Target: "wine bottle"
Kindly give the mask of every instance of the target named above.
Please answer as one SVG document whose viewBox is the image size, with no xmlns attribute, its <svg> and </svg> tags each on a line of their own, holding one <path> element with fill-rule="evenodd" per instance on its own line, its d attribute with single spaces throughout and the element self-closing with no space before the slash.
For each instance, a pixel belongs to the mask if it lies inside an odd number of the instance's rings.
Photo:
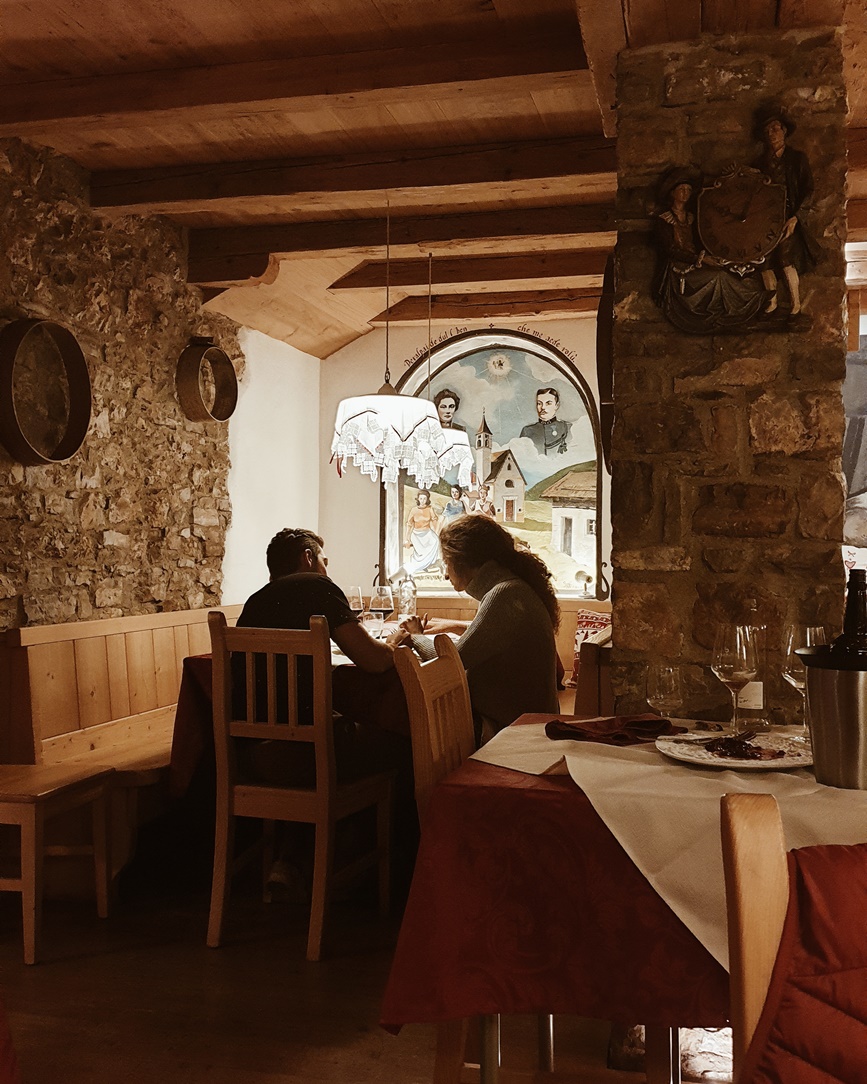
<svg viewBox="0 0 867 1084">
<path fill-rule="evenodd" d="M 752 599 L 748 623 L 754 643 L 757 662 L 757 670 L 756 677 L 745 685 L 738 693 L 738 711 L 743 727 L 759 732 L 770 731 L 770 723 L 765 713 L 764 682 L 766 663 L 766 627 L 760 618 L 757 601 Z"/>
<path fill-rule="evenodd" d="M 831 649 L 832 656 L 840 658 L 863 656 L 867 656 L 867 570 L 853 567 L 849 572 L 842 634 L 834 640 Z"/>
</svg>

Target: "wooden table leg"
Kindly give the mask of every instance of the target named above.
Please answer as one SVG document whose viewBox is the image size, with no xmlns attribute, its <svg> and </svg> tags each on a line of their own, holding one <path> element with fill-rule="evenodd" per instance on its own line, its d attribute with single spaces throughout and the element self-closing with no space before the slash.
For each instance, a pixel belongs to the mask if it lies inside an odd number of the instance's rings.
<svg viewBox="0 0 867 1084">
<path fill-rule="evenodd" d="M 554 1071 L 554 1043 L 553 1014 L 540 1014 L 537 1018 L 537 1041 L 538 1067 L 541 1071 L 550 1073 Z"/>
<path fill-rule="evenodd" d="M 500 1015 L 482 1015 L 480 1019 L 481 1037 L 480 1060 L 480 1084 L 497 1084 L 499 1078 L 500 1058 Z"/>
<path fill-rule="evenodd" d="M 681 1084 L 679 1029 L 654 1026 L 645 1026 L 645 1069 L 647 1084 Z"/>
</svg>

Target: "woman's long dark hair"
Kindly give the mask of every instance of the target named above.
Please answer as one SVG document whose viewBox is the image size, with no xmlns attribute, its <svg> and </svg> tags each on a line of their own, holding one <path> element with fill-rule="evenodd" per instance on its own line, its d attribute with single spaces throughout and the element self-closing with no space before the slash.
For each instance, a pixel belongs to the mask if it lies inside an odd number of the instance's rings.
<svg viewBox="0 0 867 1084">
<path fill-rule="evenodd" d="M 452 562 L 465 568 L 476 569 L 491 560 L 496 561 L 527 583 L 539 597 L 545 606 L 555 630 L 559 627 L 560 609 L 551 581 L 551 573 L 543 561 L 533 553 L 516 548 L 514 536 L 488 516 L 467 514 L 460 516 L 450 522 L 440 533 L 440 544 L 443 555 Z"/>
</svg>

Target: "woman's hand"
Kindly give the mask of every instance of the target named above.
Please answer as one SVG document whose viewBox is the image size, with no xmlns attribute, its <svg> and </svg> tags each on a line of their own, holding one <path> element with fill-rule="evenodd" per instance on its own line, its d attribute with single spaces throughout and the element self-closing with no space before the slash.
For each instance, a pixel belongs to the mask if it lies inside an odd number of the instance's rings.
<svg viewBox="0 0 867 1084">
<path fill-rule="evenodd" d="M 393 648 L 409 644 L 411 635 L 409 632 L 402 627 L 398 627 L 390 632 L 385 642 L 388 647 Z"/>
<path fill-rule="evenodd" d="M 424 633 L 428 622 L 428 615 L 424 614 L 422 618 L 414 615 L 405 618 L 400 624 L 399 628 L 407 633 L 407 637 Z"/>
</svg>

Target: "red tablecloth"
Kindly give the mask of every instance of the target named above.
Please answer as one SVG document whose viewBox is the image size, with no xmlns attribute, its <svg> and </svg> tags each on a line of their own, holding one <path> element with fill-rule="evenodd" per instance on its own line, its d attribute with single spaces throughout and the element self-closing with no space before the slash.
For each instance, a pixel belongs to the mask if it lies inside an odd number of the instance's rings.
<svg viewBox="0 0 867 1084">
<path fill-rule="evenodd" d="M 662 1026 L 722 1026 L 728 1016 L 728 976 L 648 884 L 576 785 L 567 776 L 532 776 L 470 760 L 437 786 L 427 809 L 416 868 L 381 1012 L 382 1025 L 392 1031 L 409 1022 L 433 1022 L 493 1013 L 561 1013 Z"/>
</svg>

